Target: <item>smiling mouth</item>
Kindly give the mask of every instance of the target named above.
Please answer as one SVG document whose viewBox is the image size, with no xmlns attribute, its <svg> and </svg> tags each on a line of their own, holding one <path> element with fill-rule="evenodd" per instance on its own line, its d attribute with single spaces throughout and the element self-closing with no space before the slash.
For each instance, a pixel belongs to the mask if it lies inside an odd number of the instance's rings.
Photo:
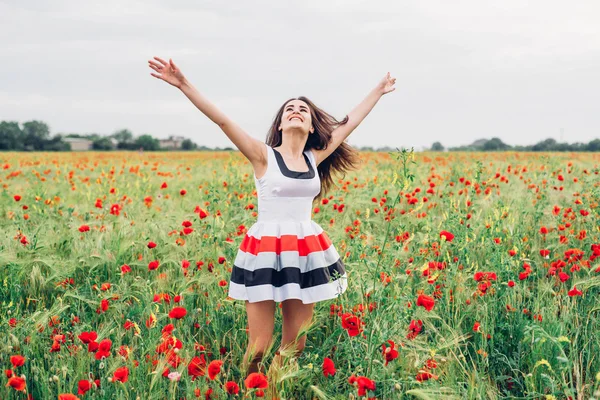
<svg viewBox="0 0 600 400">
<path fill-rule="evenodd" d="M 294 119 L 297 119 L 301 121 L 302 123 L 302 119 L 299 117 L 292 117 L 290 120 L 290 121 Z"/>
</svg>

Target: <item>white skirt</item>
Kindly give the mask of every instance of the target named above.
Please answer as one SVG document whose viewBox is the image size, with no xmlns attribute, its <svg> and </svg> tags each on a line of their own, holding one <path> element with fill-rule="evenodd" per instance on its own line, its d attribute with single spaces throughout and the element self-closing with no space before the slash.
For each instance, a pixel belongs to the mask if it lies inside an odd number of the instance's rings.
<svg viewBox="0 0 600 400">
<path fill-rule="evenodd" d="M 347 290 L 347 276 L 345 267 L 335 247 L 321 226 L 311 219 L 307 221 L 258 221 L 249 228 L 239 248 L 232 270 L 229 286 L 229 297 L 238 300 L 247 300 L 252 303 L 267 300 L 279 302 L 289 299 L 298 299 L 307 304 L 336 298 Z"/>
</svg>

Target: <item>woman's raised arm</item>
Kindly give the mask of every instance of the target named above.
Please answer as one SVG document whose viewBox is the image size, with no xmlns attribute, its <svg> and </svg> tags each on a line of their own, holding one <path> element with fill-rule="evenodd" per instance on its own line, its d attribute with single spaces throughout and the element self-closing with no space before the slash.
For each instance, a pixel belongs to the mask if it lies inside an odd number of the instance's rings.
<svg viewBox="0 0 600 400">
<path fill-rule="evenodd" d="M 266 161 L 263 149 L 264 144 L 248 134 L 240 127 L 230 119 L 196 89 L 185 77 L 179 68 L 175 65 L 171 59 L 167 62 L 157 57 L 153 57 L 158 61 L 149 60 L 149 66 L 160 74 L 151 73 L 151 75 L 168 83 L 180 89 L 197 108 L 212 121 L 219 126 L 228 137 L 252 164 L 255 166 Z"/>
<path fill-rule="evenodd" d="M 353 131 L 364 119 L 370 112 L 378 101 L 382 96 L 395 90 L 394 84 L 397 78 L 391 78 L 389 71 L 386 75 L 377 85 L 365 98 L 362 102 L 353 109 L 348 115 L 348 121 L 344 124 L 339 126 L 332 131 L 330 141 L 325 149 L 319 150 L 313 149 L 318 166 L 321 161 L 325 159 L 339 147 Z"/>
</svg>

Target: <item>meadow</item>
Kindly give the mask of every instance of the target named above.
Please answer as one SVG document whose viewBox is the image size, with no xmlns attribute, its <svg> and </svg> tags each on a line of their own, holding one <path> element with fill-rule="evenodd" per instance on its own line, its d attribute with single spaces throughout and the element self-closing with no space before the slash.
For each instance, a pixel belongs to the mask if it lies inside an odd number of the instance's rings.
<svg viewBox="0 0 600 400">
<path fill-rule="evenodd" d="M 248 339 L 244 302 L 227 298 L 230 273 L 238 247 L 258 214 L 252 167 L 239 152 L 172 152 L 0 153 L 0 361 L 1 399 L 203 399 L 266 398 L 267 387 L 277 387 L 280 399 L 501 399 L 600 399 L 600 155 L 593 153 L 361 153 L 364 163 L 361 169 L 336 179 L 337 187 L 314 205 L 313 219 L 323 227 L 341 255 L 348 272 L 348 290 L 339 298 L 316 304 L 314 324 L 308 328 L 306 348 L 300 358 L 288 360 L 277 383 L 261 375 L 245 376 L 240 367 Z M 281 313 L 277 310 L 275 332 L 281 333 Z"/>
</svg>

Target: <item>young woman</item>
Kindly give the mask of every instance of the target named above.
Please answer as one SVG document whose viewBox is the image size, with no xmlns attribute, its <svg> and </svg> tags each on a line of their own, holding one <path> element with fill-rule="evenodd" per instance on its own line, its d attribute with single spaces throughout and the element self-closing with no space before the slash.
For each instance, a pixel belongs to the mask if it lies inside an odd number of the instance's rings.
<svg viewBox="0 0 600 400">
<path fill-rule="evenodd" d="M 342 173 L 357 165 L 360 159 L 357 152 L 344 142 L 350 133 L 358 126 L 384 94 L 394 91 L 395 78 L 391 78 L 389 72 L 356 108 L 351 111 L 341 122 L 319 108 L 304 96 L 286 100 L 278 111 L 264 143 L 252 137 L 220 111 L 192 86 L 173 62 L 154 57 L 148 64 L 156 73 L 150 74 L 180 89 L 200 111 L 217 124 L 253 166 L 258 196 L 258 220 L 249 229 L 238 250 L 230 280 L 229 297 L 245 301 L 248 320 L 249 340 L 243 364 L 248 373 L 257 372 L 261 360 L 272 344 L 276 303 L 281 303 L 283 321 L 281 346 L 276 355 L 290 347 L 297 356 L 304 350 L 306 335 L 296 339 L 300 329 L 311 324 L 314 303 L 334 298 L 345 292 L 347 285 L 345 268 L 336 249 L 323 229 L 311 219 L 313 201 L 323 198 L 333 183 L 332 172 Z"/>
</svg>

